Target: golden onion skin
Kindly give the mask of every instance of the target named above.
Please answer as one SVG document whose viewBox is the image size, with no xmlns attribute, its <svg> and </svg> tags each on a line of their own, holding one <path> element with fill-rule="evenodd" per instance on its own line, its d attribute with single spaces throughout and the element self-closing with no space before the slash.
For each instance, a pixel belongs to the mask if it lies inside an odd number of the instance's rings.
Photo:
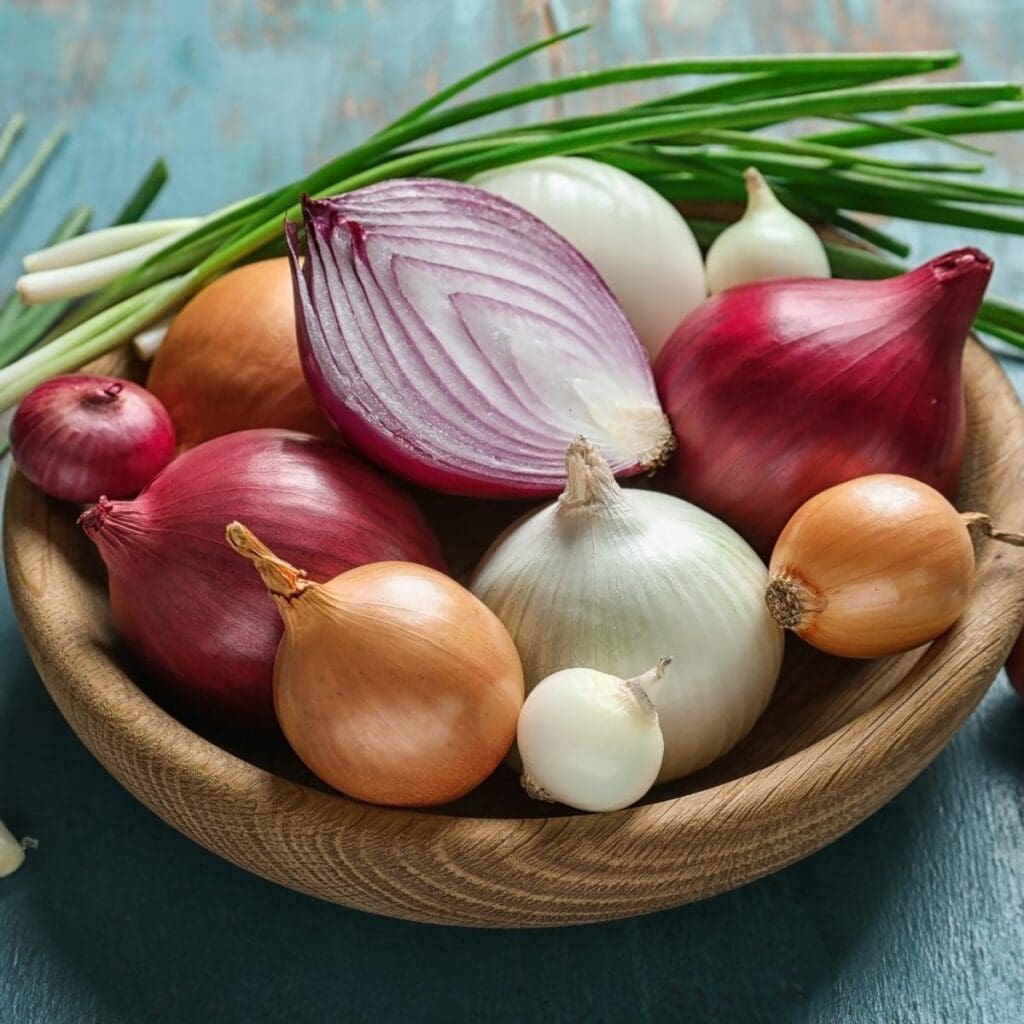
<svg viewBox="0 0 1024 1024">
<path fill-rule="evenodd" d="M 277 597 L 285 627 L 274 670 L 274 705 L 284 734 L 299 757 L 319 778 L 352 797 L 371 803 L 398 806 L 429 806 L 447 803 L 468 793 L 496 769 L 512 745 L 524 696 L 523 676 L 518 653 L 505 627 L 484 604 L 445 574 L 410 562 L 377 562 L 353 569 L 322 585 L 310 584 L 295 598 Z"/>
<path fill-rule="evenodd" d="M 168 409 L 177 433 L 179 450 L 186 450 L 212 438 L 244 429 L 271 427 L 296 430 L 329 439 L 337 437 L 313 399 L 301 367 L 296 336 L 294 296 L 287 258 L 275 258 L 238 267 L 201 290 L 175 317 L 149 371 L 147 386 Z"/>
<path fill-rule="evenodd" d="M 807 501 L 794 515 L 781 534 L 772 554 L 766 601 L 775 620 L 821 651 L 849 658 L 873 658 L 902 652 L 933 640 L 951 626 L 961 614 L 969 598 L 975 564 L 972 541 L 964 519 L 936 489 L 909 477 L 877 473 L 834 486 Z"/>
</svg>

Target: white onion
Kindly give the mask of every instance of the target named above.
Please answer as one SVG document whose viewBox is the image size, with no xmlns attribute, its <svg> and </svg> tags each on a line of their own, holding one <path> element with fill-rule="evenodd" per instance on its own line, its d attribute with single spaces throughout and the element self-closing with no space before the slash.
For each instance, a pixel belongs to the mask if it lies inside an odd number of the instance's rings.
<svg viewBox="0 0 1024 1024">
<path fill-rule="evenodd" d="M 829 278 L 831 274 L 829 261 L 822 241 L 810 226 L 782 205 L 758 170 L 752 167 L 743 173 L 748 199 L 743 217 L 719 234 L 709 249 L 706 262 L 709 291 L 714 294 L 740 284 L 779 278 Z"/>
<path fill-rule="evenodd" d="M 763 600 L 768 570 L 750 547 L 734 530 L 694 505 L 658 492 L 620 489 L 600 455 L 582 439 L 571 445 L 565 462 L 569 480 L 562 497 L 516 523 L 496 541 L 479 566 L 469 587 L 501 618 L 519 648 L 528 691 L 552 672 L 582 665 L 623 678 L 635 677 L 666 655 L 676 659 L 656 699 L 666 747 L 659 780 L 681 777 L 706 765 L 728 750 L 748 732 L 769 701 L 781 664 L 784 637 L 769 615 Z"/>
<path fill-rule="evenodd" d="M 587 668 L 567 668 L 544 679 L 531 691 L 518 718 L 517 743 L 523 766 L 522 785 L 536 799 L 556 801 L 581 810 L 610 811 L 627 807 L 643 797 L 656 780 L 662 762 L 664 743 L 655 702 L 669 659 L 663 659 L 648 673 L 629 681 Z"/>
<path fill-rule="evenodd" d="M 579 157 L 548 157 L 490 170 L 472 179 L 472 183 L 515 202 L 554 228 L 592 263 L 617 299 L 652 360 L 681 320 L 702 302 L 706 295 L 704 267 L 696 240 L 680 213 L 650 186 L 622 170 L 603 163 Z"/>
</svg>

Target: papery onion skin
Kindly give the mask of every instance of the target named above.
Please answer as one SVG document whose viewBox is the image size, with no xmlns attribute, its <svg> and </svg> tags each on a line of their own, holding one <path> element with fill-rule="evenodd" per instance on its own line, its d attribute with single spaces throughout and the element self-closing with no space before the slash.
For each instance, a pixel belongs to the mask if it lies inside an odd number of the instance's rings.
<svg viewBox="0 0 1024 1024">
<path fill-rule="evenodd" d="M 959 477 L 966 428 L 961 369 L 962 349 L 992 270 L 992 261 L 977 249 L 961 249 L 937 258 L 904 275 L 884 281 L 786 279 L 738 286 L 711 298 L 680 325 L 655 365 L 658 386 L 678 439 L 679 451 L 659 479 L 660 486 L 693 502 L 732 525 L 759 551 L 766 555 L 788 519 L 808 498 L 834 484 L 881 471 L 914 476 L 951 496 Z"/>
<path fill-rule="evenodd" d="M 296 226 L 289 225 L 301 355 L 312 392 L 343 437 L 375 462 L 424 487 L 477 497 L 523 497 L 558 493 L 564 482 L 563 452 L 572 437 L 585 430 L 619 475 L 630 475 L 657 467 L 669 456 L 674 442 L 658 401 L 647 356 L 621 310 L 595 270 L 566 241 L 532 215 L 501 198 L 469 185 L 429 179 L 397 179 L 329 199 L 303 202 L 309 254 L 300 267 Z"/>
<path fill-rule="evenodd" d="M 450 578 L 425 567 L 393 562 L 372 564 L 348 572 L 327 589 L 335 611 L 346 625 L 332 654 L 310 660 L 302 650 L 302 630 L 287 631 L 278 656 L 274 702 L 282 728 L 296 752 L 320 778 L 351 796 L 372 803 L 400 806 L 431 806 L 447 803 L 469 793 L 496 769 L 511 746 L 523 697 L 522 671 L 514 644 L 495 615 Z M 358 653 L 350 651 L 354 633 L 359 636 Z M 416 646 L 416 659 L 410 658 L 410 642 Z M 383 693 L 385 679 L 392 687 Z"/>
<path fill-rule="evenodd" d="M 602 813 L 630 806 L 645 795 L 656 780 L 662 764 L 664 744 L 653 692 L 671 658 L 662 660 L 657 669 L 636 680 L 627 681 L 587 668 L 564 669 L 540 681 L 530 692 L 518 720 L 517 745 L 523 768 L 521 783 L 531 798 L 558 802 L 582 810 Z"/>
<path fill-rule="evenodd" d="M 775 619 L 826 653 L 853 658 L 875 658 L 912 649 L 937 638 L 960 617 L 970 596 L 975 565 L 973 546 L 964 518 L 939 492 L 915 479 L 880 473 L 841 484 L 824 491 L 804 504 L 785 527 L 772 555 L 766 600 Z"/>
<path fill-rule="evenodd" d="M 616 297 L 651 358 L 655 358 L 680 321 L 702 302 L 707 292 L 701 251 L 681 213 L 645 182 L 612 165 L 580 157 L 547 157 L 493 169 L 473 178 L 471 183 L 498 194 L 530 211 L 564 237 L 590 261 Z"/>
<path fill-rule="evenodd" d="M 274 670 L 274 702 L 282 730 L 298 756 L 319 778 L 355 799 L 391 806 L 431 806 L 447 803 L 468 793 L 493 772 L 512 744 L 523 697 L 522 670 L 514 644 L 497 617 L 458 583 L 434 569 L 403 562 L 380 562 L 353 569 L 321 584 L 300 579 L 240 523 L 230 523 L 226 533 L 232 549 L 252 559 L 271 593 L 285 625 Z"/>
<path fill-rule="evenodd" d="M 583 439 L 569 448 L 569 484 L 563 496 L 510 526 L 482 559 L 469 586 L 504 622 L 520 650 L 528 694 L 543 677 L 582 664 L 625 679 L 638 676 L 667 653 L 676 658 L 658 693 L 657 706 L 666 746 L 659 781 L 682 777 L 715 760 L 746 735 L 769 702 L 781 666 L 783 635 L 763 606 L 767 567 L 735 531 L 695 506 L 662 493 L 620 488 Z"/>
<path fill-rule="evenodd" d="M 253 572 L 224 546 L 224 525 L 235 516 L 244 516 L 283 552 L 325 578 L 367 562 L 398 558 L 442 566 L 437 541 L 413 502 L 374 469 L 332 443 L 299 433 L 267 429 L 239 432 L 216 438 L 181 455 L 132 502 L 103 501 L 82 517 L 82 526 L 97 545 L 107 565 L 114 623 L 122 640 L 154 676 L 163 693 L 175 704 L 231 726 L 262 728 L 274 725 L 272 681 L 274 654 L 281 634 L 280 621 Z"/>
<path fill-rule="evenodd" d="M 21 402 L 11 424 L 10 441 L 14 460 L 25 476 L 51 497 L 72 502 L 94 502 L 102 493 L 119 498 L 133 497 L 173 459 L 175 447 L 175 433 L 171 419 L 161 403 L 138 384 L 114 377 L 91 375 L 58 376 L 35 387 Z"/>
<path fill-rule="evenodd" d="M 202 290 L 175 316 L 151 366 L 146 386 L 163 402 L 175 424 L 181 451 L 213 438 L 240 430 L 270 427 L 294 430 L 328 438 L 336 436 L 315 402 L 303 375 L 297 347 L 293 291 L 288 260 L 283 257 L 245 265 L 229 272 Z"/>
</svg>

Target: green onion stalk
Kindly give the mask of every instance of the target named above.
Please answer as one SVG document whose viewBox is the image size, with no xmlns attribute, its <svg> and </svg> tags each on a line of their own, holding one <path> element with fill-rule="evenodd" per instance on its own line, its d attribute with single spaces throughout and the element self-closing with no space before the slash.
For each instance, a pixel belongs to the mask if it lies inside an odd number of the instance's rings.
<svg viewBox="0 0 1024 1024">
<path fill-rule="evenodd" d="M 26 304 L 15 291 L 0 301 L 0 366 L 6 367 L 33 349 L 56 327 L 62 335 L 70 325 L 67 316 L 73 305 L 70 299 L 60 299 L 36 306 Z M 168 179 L 168 170 L 163 160 L 158 158 L 112 221 L 114 227 L 136 223 L 144 216 Z M 92 220 L 92 210 L 83 205 L 70 210 L 47 240 L 47 249 L 72 241 L 86 232 Z M 19 175 L 13 187 L 22 192 L 40 173 L 66 131 L 62 126 L 49 136 Z M 6 156 L 11 144 L 24 125 L 26 119 L 20 114 L 15 114 L 8 120 L 6 128 L 0 134 L 0 164 Z"/>
<path fill-rule="evenodd" d="M 299 199 L 343 193 L 393 177 L 422 175 L 464 180 L 496 167 L 544 156 L 583 154 L 630 170 L 672 201 L 735 201 L 743 198 L 743 170 L 752 163 L 762 171 L 781 200 L 795 212 L 873 247 L 865 252 L 830 244 L 833 272 L 842 277 L 885 277 L 906 269 L 879 253 L 907 256 L 910 248 L 898 237 L 856 217 L 863 213 L 1024 235 L 1024 191 L 977 182 L 988 152 L 959 136 L 1024 129 L 1024 94 L 1017 83 L 899 82 L 956 66 L 960 57 L 949 51 L 898 53 L 692 58 L 627 65 L 555 78 L 457 103 L 465 92 L 513 64 L 584 31 L 586 26 L 546 38 L 508 55 L 441 90 L 374 135 L 300 179 L 215 212 L 161 242 L 149 256 L 70 309 L 55 302 L 29 312 L 58 308 L 57 314 L 0 334 L 0 409 L 10 407 L 40 380 L 75 368 L 124 342 L 181 306 L 192 294 L 236 265 L 282 250 L 283 220 L 300 220 Z M 673 79 L 684 74 L 710 77 L 697 86 L 597 115 L 559 118 L 496 130 L 465 131 L 468 125 L 545 100 L 614 85 Z M 971 159 L 900 161 L 861 151 L 864 147 L 925 138 L 940 141 Z M 984 304 L 976 327 L 1024 349 L 1024 309 L 992 299 Z M 827 129 L 782 137 L 764 133 L 811 117 L 832 123 Z M 691 221 L 700 242 L 707 244 L 723 224 Z M 136 220 L 146 206 L 145 195 L 127 211 Z M 454 128 L 465 133 L 449 142 L 433 138 Z M 909 115 L 917 107 L 953 109 Z"/>
</svg>

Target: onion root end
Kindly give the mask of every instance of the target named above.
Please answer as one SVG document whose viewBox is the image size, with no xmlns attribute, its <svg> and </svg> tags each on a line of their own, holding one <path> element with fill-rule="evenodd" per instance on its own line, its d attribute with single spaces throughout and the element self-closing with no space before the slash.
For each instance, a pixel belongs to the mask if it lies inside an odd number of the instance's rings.
<svg viewBox="0 0 1024 1024">
<path fill-rule="evenodd" d="M 521 775 L 520 782 L 522 787 L 529 797 L 536 800 L 551 803 L 555 802 L 554 798 L 545 790 L 541 787 L 525 772 Z"/>
<path fill-rule="evenodd" d="M 827 602 L 822 596 L 816 593 L 802 581 L 786 573 L 776 573 L 770 578 L 765 594 L 765 603 L 772 618 L 781 627 L 799 633 L 807 627 L 813 615 L 823 611 Z"/>
</svg>

